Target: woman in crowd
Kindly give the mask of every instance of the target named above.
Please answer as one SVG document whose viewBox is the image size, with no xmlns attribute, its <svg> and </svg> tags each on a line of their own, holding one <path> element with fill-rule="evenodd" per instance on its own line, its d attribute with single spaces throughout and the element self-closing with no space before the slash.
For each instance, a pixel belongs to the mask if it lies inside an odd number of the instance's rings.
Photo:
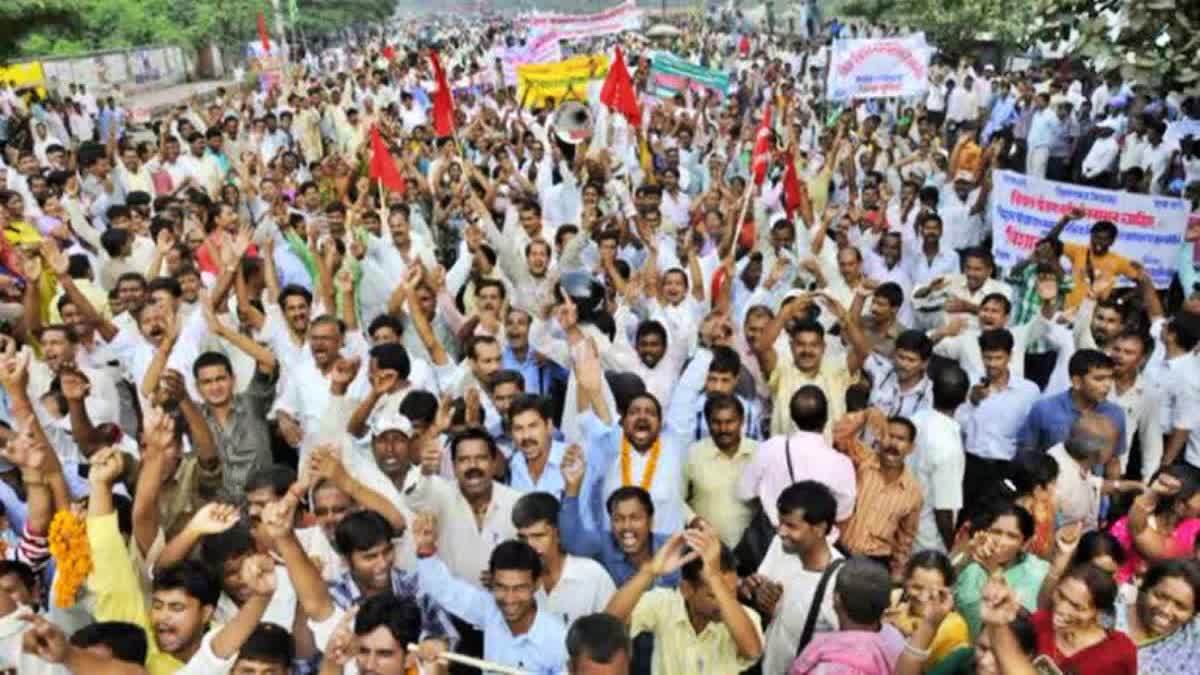
<svg viewBox="0 0 1200 675">
<path fill-rule="evenodd" d="M 1036 612 L 1032 618 L 1037 638 L 1037 654 L 1054 664 L 1060 671 L 1086 675 L 1133 675 L 1138 672 L 1136 646 L 1123 631 L 1106 629 L 1106 615 L 1113 612 L 1117 594 L 1117 585 L 1111 575 L 1088 562 L 1068 570 L 1056 585 L 1050 608 Z"/>
<path fill-rule="evenodd" d="M 1126 632 L 1138 647 L 1138 672 L 1144 675 L 1154 675 L 1181 672 L 1195 668 L 1200 657 L 1200 621 L 1196 620 L 1198 603 L 1200 599 L 1200 563 L 1194 560 L 1169 560 L 1153 564 L 1145 575 L 1135 601 L 1131 603 L 1119 603 L 1116 608 L 1115 629 Z"/>
<path fill-rule="evenodd" d="M 967 622 L 972 637 L 978 636 L 981 628 L 980 614 L 983 588 L 989 577 L 997 573 L 1002 574 L 1015 591 L 1023 607 L 1031 611 L 1037 607 L 1038 594 L 1049 567 L 1048 562 L 1025 552 L 1025 546 L 1034 533 L 1034 519 L 1027 510 L 1010 502 L 997 502 L 975 520 L 969 559 L 961 561 L 965 566 L 960 573 L 954 587 L 954 595 L 959 611 Z"/>
<path fill-rule="evenodd" d="M 931 611 L 928 605 L 944 594 L 949 595 L 955 579 L 953 568 L 948 557 L 940 552 L 929 550 L 917 553 L 908 562 L 902 586 L 893 591 L 893 604 L 884 617 L 910 639 L 920 630 L 923 618 Z M 970 647 L 967 624 L 959 613 L 952 611 L 943 615 L 925 649 L 929 651 L 926 667 L 934 667 L 960 650 L 968 651 Z"/>
<path fill-rule="evenodd" d="M 1136 498 L 1128 516 L 1117 521 L 1109 531 L 1121 542 L 1128 555 L 1128 562 L 1118 571 L 1117 580 L 1123 583 L 1142 573 L 1147 565 L 1161 560 L 1191 556 L 1200 530 L 1200 471 L 1184 464 L 1177 464 L 1161 469 L 1151 484 L 1151 488 Z"/>
</svg>

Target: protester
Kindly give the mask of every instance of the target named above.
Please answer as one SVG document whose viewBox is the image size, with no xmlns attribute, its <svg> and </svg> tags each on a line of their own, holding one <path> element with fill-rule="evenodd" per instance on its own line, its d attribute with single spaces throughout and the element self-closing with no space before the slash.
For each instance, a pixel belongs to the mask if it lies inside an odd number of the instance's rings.
<svg viewBox="0 0 1200 675">
<path fill-rule="evenodd" d="M 458 673 L 473 658 L 481 671 L 679 675 L 744 672 L 1011 673 L 1051 667 L 1082 673 L 1185 672 L 1197 659 L 1197 539 L 1200 532 L 1200 300 L 1197 295 L 1199 101 L 1169 82 L 1145 84 L 1088 62 L 1009 67 L 926 43 L 924 28 L 820 17 L 805 3 L 798 34 L 761 26 L 753 9 L 716 8 L 661 18 L 679 35 L 647 36 L 649 18 L 631 1 L 588 16 L 509 15 L 471 7 L 302 39 L 278 59 L 255 60 L 255 80 L 137 114 L 103 82 L 50 82 L 48 96 L 0 82 L 0 672 L 175 673 Z M 862 90 L 897 51 L 845 62 L 842 37 L 904 45 L 927 78 L 906 67 L 895 96 Z"/>
</svg>

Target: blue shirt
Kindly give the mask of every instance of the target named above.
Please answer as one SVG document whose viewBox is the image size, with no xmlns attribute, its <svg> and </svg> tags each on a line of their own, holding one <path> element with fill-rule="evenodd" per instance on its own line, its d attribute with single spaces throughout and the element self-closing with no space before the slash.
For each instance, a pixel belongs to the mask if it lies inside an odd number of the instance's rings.
<svg viewBox="0 0 1200 675">
<path fill-rule="evenodd" d="M 565 641 L 566 627 L 560 618 L 539 607 L 535 618 L 527 633 L 514 637 L 492 594 L 452 575 L 442 560 L 435 556 L 417 559 L 416 572 L 422 588 L 429 589 L 438 601 L 452 613 L 481 629 L 484 635 L 484 659 L 537 675 L 556 675 L 565 669 L 567 661 Z"/>
<path fill-rule="evenodd" d="M 552 383 L 560 380 L 566 382 L 569 373 L 559 365 L 548 359 L 542 359 L 540 365 L 532 349 L 527 350 L 525 359 L 519 362 L 511 347 L 506 347 L 502 353 L 502 368 L 510 370 L 515 370 L 524 377 L 524 392 L 541 396 L 550 396 L 552 392 Z"/>
<path fill-rule="evenodd" d="M 1072 425 L 1081 414 L 1070 395 L 1072 390 L 1068 389 L 1062 393 L 1043 398 L 1035 403 L 1019 432 L 1017 441 L 1018 453 L 1043 452 L 1067 439 Z M 1105 401 L 1099 404 L 1096 411 L 1112 420 L 1117 428 L 1117 455 L 1122 455 L 1126 452 L 1125 417 L 1123 410 L 1113 402 Z"/>
<path fill-rule="evenodd" d="M 398 597 L 412 599 L 421 611 L 421 639 L 444 638 L 450 643 L 450 649 L 454 649 L 460 637 L 452 622 L 446 612 L 429 593 L 421 592 L 418 575 L 407 571 L 393 568 L 391 572 L 391 585 L 393 594 Z M 334 580 L 328 583 L 330 594 L 335 605 L 340 609 L 347 610 L 363 601 L 363 594 L 354 581 L 350 571 L 346 570 Z"/>
<path fill-rule="evenodd" d="M 637 573 L 638 568 L 619 547 L 611 534 L 585 527 L 580 516 L 580 501 L 577 497 L 563 496 L 559 518 L 559 528 L 564 549 L 570 554 L 593 559 L 603 565 L 618 587 L 623 585 Z M 680 580 L 679 571 L 656 579 L 657 586 L 672 588 L 677 587 Z M 667 535 L 651 532 L 651 553 L 665 544 L 669 538 Z"/>
<path fill-rule="evenodd" d="M 534 482 L 530 474 L 526 458 L 519 448 L 514 446 L 510 462 L 510 487 L 523 492 L 546 492 L 561 500 L 565 488 L 565 484 L 561 474 L 561 463 L 567 447 L 562 441 L 553 440 L 550 447 L 547 462 L 538 480 Z"/>
</svg>

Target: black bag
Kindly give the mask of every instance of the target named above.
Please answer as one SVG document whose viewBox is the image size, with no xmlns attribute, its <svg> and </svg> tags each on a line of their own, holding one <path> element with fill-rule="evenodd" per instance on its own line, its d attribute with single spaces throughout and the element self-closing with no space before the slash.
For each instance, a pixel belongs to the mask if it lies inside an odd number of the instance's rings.
<svg viewBox="0 0 1200 675">
<path fill-rule="evenodd" d="M 767 515 L 760 499 L 755 499 L 753 503 L 754 515 L 734 550 L 737 563 L 737 574 L 742 577 L 750 576 L 756 573 L 764 558 L 776 533 L 776 528 Z M 790 453 L 790 438 L 785 443 L 785 453 L 790 481 L 796 483 Z"/>
<path fill-rule="evenodd" d="M 814 634 L 816 622 L 819 616 L 820 608 L 827 591 L 828 584 L 832 576 L 842 564 L 846 562 L 846 558 L 841 558 L 831 561 L 823 572 L 814 594 L 796 652 L 797 659 L 811 641 Z"/>
</svg>

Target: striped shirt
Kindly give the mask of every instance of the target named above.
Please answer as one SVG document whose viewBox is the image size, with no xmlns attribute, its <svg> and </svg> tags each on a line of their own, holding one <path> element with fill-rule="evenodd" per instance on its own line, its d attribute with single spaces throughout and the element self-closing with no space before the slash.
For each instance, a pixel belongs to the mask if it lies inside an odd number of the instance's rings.
<svg viewBox="0 0 1200 675">
<path fill-rule="evenodd" d="M 835 446 L 849 457 L 854 465 L 857 477 L 857 490 L 854 511 L 841 537 L 841 544 L 853 554 L 890 557 L 891 571 L 894 577 L 902 573 L 911 554 L 923 503 L 923 496 L 919 483 L 906 465 L 897 480 L 889 481 L 884 477 L 877 454 L 855 437 L 837 440 Z"/>
</svg>

